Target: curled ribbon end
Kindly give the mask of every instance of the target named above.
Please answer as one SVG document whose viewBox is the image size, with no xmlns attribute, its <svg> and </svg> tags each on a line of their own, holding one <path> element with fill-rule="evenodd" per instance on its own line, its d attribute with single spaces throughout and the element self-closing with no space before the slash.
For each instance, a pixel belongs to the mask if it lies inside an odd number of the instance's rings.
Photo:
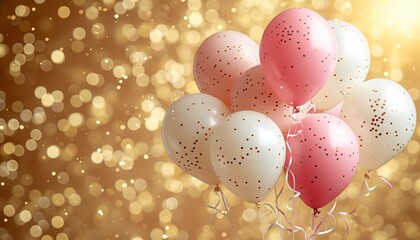
<svg viewBox="0 0 420 240">
<path fill-rule="evenodd" d="M 393 187 L 392 183 L 387 179 L 385 177 L 381 176 L 378 175 L 379 178 L 386 183 L 389 187 Z"/>
</svg>

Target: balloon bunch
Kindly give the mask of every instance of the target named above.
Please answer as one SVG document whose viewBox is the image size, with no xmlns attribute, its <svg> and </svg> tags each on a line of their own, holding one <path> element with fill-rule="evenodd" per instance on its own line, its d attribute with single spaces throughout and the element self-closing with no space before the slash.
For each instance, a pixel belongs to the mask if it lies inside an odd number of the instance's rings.
<svg viewBox="0 0 420 240">
<path fill-rule="evenodd" d="M 186 172 L 204 182 L 216 185 L 221 183 L 237 196 L 248 202 L 259 203 L 271 192 L 283 171 L 290 187 L 315 213 L 337 197 L 349 184 L 355 174 L 359 162 L 364 169 L 372 171 L 380 167 L 400 152 L 406 145 L 414 132 L 416 120 L 416 110 L 412 99 L 405 89 L 391 80 L 379 79 L 365 81 L 370 65 L 370 50 L 366 39 L 354 25 L 337 20 L 327 21 L 314 11 L 300 8 L 286 10 L 275 17 L 268 25 L 263 33 L 260 46 L 244 34 L 233 31 L 224 31 L 208 37 L 197 50 L 194 63 L 194 76 L 201 93 L 184 96 L 171 105 L 164 119 L 162 129 L 163 142 L 170 158 Z M 318 113 L 311 113 L 316 106 Z"/>
</svg>

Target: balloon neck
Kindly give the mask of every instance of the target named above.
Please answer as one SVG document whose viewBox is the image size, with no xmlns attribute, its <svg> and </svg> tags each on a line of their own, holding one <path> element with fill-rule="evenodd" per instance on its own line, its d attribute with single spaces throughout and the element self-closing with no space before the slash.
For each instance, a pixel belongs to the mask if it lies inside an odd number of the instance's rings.
<svg viewBox="0 0 420 240">
<path fill-rule="evenodd" d="M 371 177 L 371 173 L 372 172 L 368 171 L 364 174 L 364 176 L 366 179 L 370 179 Z"/>
<path fill-rule="evenodd" d="M 316 208 L 312 209 L 314 210 L 314 216 L 319 214 L 322 212 Z"/>
<path fill-rule="evenodd" d="M 214 189 L 214 190 L 216 193 L 221 192 L 221 188 L 218 184 Z"/>
</svg>

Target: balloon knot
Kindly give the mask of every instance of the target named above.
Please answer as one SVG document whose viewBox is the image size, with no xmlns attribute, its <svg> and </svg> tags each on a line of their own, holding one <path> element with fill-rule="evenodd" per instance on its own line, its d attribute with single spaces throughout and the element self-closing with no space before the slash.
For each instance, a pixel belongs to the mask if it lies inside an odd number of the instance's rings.
<svg viewBox="0 0 420 240">
<path fill-rule="evenodd" d="M 221 187 L 217 185 L 214 189 L 214 190 L 216 193 L 221 192 Z"/>
<path fill-rule="evenodd" d="M 364 174 L 364 176 L 366 179 L 370 179 L 371 177 L 371 173 L 372 172 L 368 171 Z"/>
<path fill-rule="evenodd" d="M 300 112 L 299 108 L 297 107 L 293 107 L 293 114 L 296 114 Z"/>
<path fill-rule="evenodd" d="M 255 204 L 257 208 L 257 209 L 261 208 L 261 204 L 259 203 L 255 203 Z"/>
<path fill-rule="evenodd" d="M 314 215 L 320 214 L 322 212 L 316 208 L 312 209 L 314 210 Z"/>
</svg>

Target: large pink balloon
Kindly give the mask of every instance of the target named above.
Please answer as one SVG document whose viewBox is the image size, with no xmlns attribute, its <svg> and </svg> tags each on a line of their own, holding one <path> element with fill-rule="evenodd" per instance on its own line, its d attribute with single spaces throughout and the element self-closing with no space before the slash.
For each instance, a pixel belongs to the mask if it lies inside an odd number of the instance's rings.
<svg viewBox="0 0 420 240">
<path fill-rule="evenodd" d="M 261 67 L 260 64 L 248 70 L 241 76 L 232 89 L 230 109 L 234 112 L 242 110 L 253 110 L 264 114 L 273 120 L 281 130 L 284 137 L 287 137 L 288 130 L 294 121 L 294 119 L 290 116 L 294 114 L 293 107 L 286 104 L 277 96 L 267 82 Z M 296 118 L 299 119 L 305 118 L 310 107 L 308 102 L 299 108 L 299 112 L 295 114 Z"/>
<path fill-rule="evenodd" d="M 298 8 L 287 10 L 281 13 L 272 20 L 266 28 L 262 37 L 260 51 L 260 56 L 261 64 L 266 74 L 269 83 L 274 90 L 283 101 L 292 106 L 299 106 L 309 101 L 326 83 L 328 79 L 332 76 L 336 62 L 337 51 L 336 38 L 331 28 L 325 19 L 315 12 L 308 9 Z"/>
<path fill-rule="evenodd" d="M 327 114 L 321 113 L 311 115 L 302 120 L 303 129 L 300 135 L 290 139 L 289 143 L 291 151 L 292 161 L 290 168 L 295 178 L 295 185 L 293 186 L 292 176 L 288 176 L 289 185 L 300 192 L 300 197 L 306 205 L 315 209 L 323 207 L 340 194 L 348 185 L 355 174 L 359 159 L 359 151 L 357 139 L 349 126 L 339 118 Z M 290 162 L 289 157 L 285 161 Z"/>
<path fill-rule="evenodd" d="M 219 99 L 229 106 L 230 102 L 230 93 L 231 89 L 240 76 L 247 70 L 252 67 L 259 64 L 259 47 L 256 42 L 251 39 L 247 36 L 239 32 L 231 31 L 224 31 L 210 36 L 201 44 L 196 53 L 194 63 L 194 75 L 197 85 L 201 92 L 211 95 Z"/>
</svg>

